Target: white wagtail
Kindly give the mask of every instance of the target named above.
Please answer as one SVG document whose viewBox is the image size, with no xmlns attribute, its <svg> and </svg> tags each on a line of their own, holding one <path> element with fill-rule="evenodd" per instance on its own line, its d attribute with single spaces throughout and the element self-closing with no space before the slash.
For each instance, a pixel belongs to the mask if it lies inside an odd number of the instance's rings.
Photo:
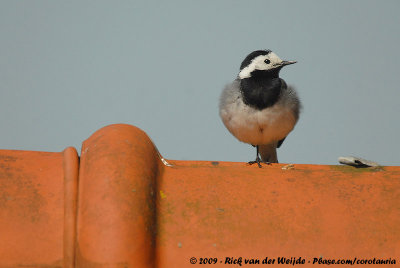
<svg viewBox="0 0 400 268">
<path fill-rule="evenodd" d="M 260 162 L 269 163 L 278 163 L 276 148 L 279 148 L 298 120 L 301 104 L 296 92 L 292 87 L 288 86 L 284 80 L 279 77 L 279 73 L 282 67 L 288 65 L 296 63 L 296 61 L 285 61 L 280 59 L 276 54 L 269 50 L 258 50 L 251 53 L 245 58 L 241 64 L 239 73 L 236 79 L 225 87 L 220 98 L 219 112 L 223 122 L 226 127 L 238 140 L 255 146 L 257 150 L 256 161 L 250 161 L 249 164 L 257 163 L 260 168 L 261 166 Z"/>
</svg>

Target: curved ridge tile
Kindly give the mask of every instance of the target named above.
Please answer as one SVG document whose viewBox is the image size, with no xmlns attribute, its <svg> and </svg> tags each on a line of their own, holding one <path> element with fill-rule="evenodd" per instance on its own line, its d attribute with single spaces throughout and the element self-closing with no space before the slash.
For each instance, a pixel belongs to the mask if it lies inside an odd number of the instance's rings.
<svg viewBox="0 0 400 268">
<path fill-rule="evenodd" d="M 157 150 L 147 135 L 140 129 L 129 125 L 121 124 L 106 126 L 99 130 L 83 143 L 81 156 L 79 192 L 77 251 L 77 267 L 153 267 L 155 244 L 156 218 L 155 203 L 156 197 L 157 179 L 162 167 Z"/>
</svg>

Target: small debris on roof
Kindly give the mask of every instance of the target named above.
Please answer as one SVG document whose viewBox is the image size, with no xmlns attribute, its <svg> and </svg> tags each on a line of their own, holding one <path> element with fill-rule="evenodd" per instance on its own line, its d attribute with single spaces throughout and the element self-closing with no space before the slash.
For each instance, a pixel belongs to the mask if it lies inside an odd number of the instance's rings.
<svg viewBox="0 0 400 268">
<path fill-rule="evenodd" d="M 287 170 L 294 169 L 294 164 L 289 164 L 284 166 L 280 169 L 284 170 Z"/>
<path fill-rule="evenodd" d="M 345 156 L 347 157 L 339 157 L 338 159 L 339 163 L 346 165 L 348 165 L 358 167 L 378 167 L 379 165 L 378 163 L 361 158 L 357 157 L 349 156 Z"/>
</svg>

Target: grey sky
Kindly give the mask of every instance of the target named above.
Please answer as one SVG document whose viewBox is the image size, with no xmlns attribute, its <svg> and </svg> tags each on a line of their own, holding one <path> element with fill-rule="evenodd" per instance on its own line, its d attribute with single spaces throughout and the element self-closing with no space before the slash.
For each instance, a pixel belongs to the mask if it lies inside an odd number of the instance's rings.
<svg viewBox="0 0 400 268">
<path fill-rule="evenodd" d="M 81 142 L 98 129 L 111 123 L 129 123 L 146 131 L 166 158 L 189 160 L 247 161 L 255 159 L 255 149 L 236 140 L 224 127 L 218 115 L 218 99 L 224 85 L 236 77 L 241 62 L 248 53 L 257 49 L 271 49 L 283 59 L 299 61 L 281 71 L 281 77 L 297 88 L 304 107 L 299 122 L 278 152 L 279 161 L 284 162 L 324 164 L 337 164 L 337 156 L 354 155 L 373 160 L 385 165 L 400 165 L 399 121 L 400 77 L 399 69 L 400 59 L 400 1 L 347 1 L 172 1 L 0 1 L 0 149 L 59 151 L 71 145 L 80 150 Z"/>
</svg>

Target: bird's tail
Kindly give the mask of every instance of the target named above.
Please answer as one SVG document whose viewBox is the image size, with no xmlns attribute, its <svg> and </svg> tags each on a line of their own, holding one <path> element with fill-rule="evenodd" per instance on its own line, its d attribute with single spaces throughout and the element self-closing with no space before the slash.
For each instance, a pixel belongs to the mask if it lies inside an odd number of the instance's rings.
<svg viewBox="0 0 400 268">
<path fill-rule="evenodd" d="M 277 148 L 277 144 L 276 143 L 272 143 L 272 144 L 263 145 L 259 145 L 259 151 L 262 161 L 273 163 L 278 163 L 277 153 L 276 148 Z"/>
</svg>

